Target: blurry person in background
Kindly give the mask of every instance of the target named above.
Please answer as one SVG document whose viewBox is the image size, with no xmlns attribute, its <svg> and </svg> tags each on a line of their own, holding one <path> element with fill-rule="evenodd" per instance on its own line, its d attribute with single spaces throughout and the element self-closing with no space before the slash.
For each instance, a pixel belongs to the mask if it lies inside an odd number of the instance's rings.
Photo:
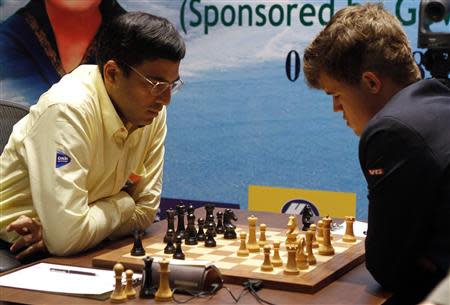
<svg viewBox="0 0 450 305">
<path fill-rule="evenodd" d="M 126 12 L 116 0 L 32 0 L 2 23 L 0 25 L 0 88 L 0 99 L 31 105 L 37 102 L 40 95 L 46 91 L 63 76 L 82 64 L 95 64 L 95 54 L 97 46 L 98 33 L 111 19 Z"/>
</svg>

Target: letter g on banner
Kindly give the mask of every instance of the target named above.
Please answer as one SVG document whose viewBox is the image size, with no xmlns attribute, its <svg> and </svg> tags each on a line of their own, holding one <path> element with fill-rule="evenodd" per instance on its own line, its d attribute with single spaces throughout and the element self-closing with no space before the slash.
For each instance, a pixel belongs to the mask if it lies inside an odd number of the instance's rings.
<svg viewBox="0 0 450 305">
<path fill-rule="evenodd" d="M 294 82 L 298 79 L 300 71 L 301 64 L 300 59 L 300 57 L 297 51 L 293 50 L 291 50 L 288 54 L 286 59 L 285 68 L 287 78 L 291 81 Z"/>
</svg>

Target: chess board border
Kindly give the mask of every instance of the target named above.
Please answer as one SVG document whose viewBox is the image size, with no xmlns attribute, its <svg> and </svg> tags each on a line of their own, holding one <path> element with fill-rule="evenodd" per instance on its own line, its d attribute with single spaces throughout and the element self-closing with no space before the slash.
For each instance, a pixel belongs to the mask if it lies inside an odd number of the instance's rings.
<svg viewBox="0 0 450 305">
<path fill-rule="evenodd" d="M 327 261 L 322 263 L 312 270 L 307 272 L 300 270 L 300 275 L 296 276 L 258 272 L 254 272 L 250 275 L 248 271 L 244 271 L 224 269 L 220 269 L 224 282 L 240 285 L 249 278 L 262 280 L 266 288 L 299 292 L 312 294 L 320 290 L 340 277 L 347 272 L 364 262 L 365 258 L 364 238 L 357 238 L 361 241 L 342 252 L 335 255 Z M 141 272 L 144 265 L 142 259 L 136 257 L 124 256 L 127 253 L 129 253 L 133 245 L 132 244 L 107 252 L 93 258 L 92 263 L 94 267 L 106 268 L 111 269 L 115 263 L 120 262 L 127 268 L 133 269 L 136 272 Z M 161 242 L 161 236 L 151 236 L 143 240 L 144 247 L 150 244 Z"/>
</svg>

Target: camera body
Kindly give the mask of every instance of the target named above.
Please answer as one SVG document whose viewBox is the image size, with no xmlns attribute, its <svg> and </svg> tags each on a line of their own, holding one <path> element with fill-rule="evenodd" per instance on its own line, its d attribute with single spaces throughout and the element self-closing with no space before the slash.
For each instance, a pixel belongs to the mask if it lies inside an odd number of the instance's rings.
<svg viewBox="0 0 450 305">
<path fill-rule="evenodd" d="M 422 65 L 429 71 L 432 77 L 442 80 L 446 85 L 450 84 L 450 81 L 448 76 L 450 72 L 450 27 L 446 25 L 449 21 L 450 17 L 450 0 L 420 0 L 418 38 L 418 47 L 429 49 L 423 54 L 419 51 L 420 59 L 419 66 Z M 440 27 L 438 26 L 436 31 L 436 25 L 443 25 Z"/>
<path fill-rule="evenodd" d="M 418 48 L 441 49 L 450 49 L 450 30 L 447 29 L 447 32 L 434 32 L 430 27 L 435 23 L 443 22 L 450 18 L 450 0 L 421 0 L 420 3 L 418 42 Z"/>
</svg>

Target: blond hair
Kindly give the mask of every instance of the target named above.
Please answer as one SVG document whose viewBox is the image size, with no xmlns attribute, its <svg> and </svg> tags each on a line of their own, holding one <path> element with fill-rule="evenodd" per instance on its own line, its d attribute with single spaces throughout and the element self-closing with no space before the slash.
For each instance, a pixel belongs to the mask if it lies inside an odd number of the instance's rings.
<svg viewBox="0 0 450 305">
<path fill-rule="evenodd" d="M 372 71 L 389 78 L 394 82 L 400 85 L 406 85 L 420 79 L 420 72 L 414 61 L 407 37 L 399 21 L 383 8 L 382 4 L 368 4 L 347 7 L 340 10 L 335 14 L 328 24 L 305 50 L 303 70 L 309 87 L 320 89 L 319 75 L 323 72 L 335 79 L 350 84 L 359 84 L 363 71 Z"/>
</svg>

